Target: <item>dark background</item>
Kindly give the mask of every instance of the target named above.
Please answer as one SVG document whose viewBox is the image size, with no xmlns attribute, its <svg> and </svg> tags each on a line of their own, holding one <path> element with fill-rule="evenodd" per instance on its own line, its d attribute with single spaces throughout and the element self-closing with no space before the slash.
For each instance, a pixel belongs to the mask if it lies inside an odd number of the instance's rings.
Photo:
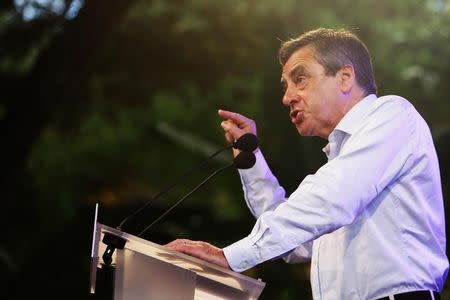
<svg viewBox="0 0 450 300">
<path fill-rule="evenodd" d="M 439 157 L 446 210 L 449 192 L 450 96 L 450 3 L 444 0 L 360 1 L 279 1 L 133 0 L 1 0 L 0 5 L 0 197 L 1 201 L 0 288 L 2 299 L 29 299 L 40 295 L 48 299 L 88 299 L 89 266 L 95 202 L 100 204 L 99 220 L 106 225 L 116 226 L 123 218 L 171 183 L 174 179 L 218 149 L 226 146 L 216 111 L 221 108 L 234 110 L 257 120 L 260 144 L 271 167 L 289 194 L 305 176 L 313 172 L 326 161 L 321 149 L 326 141 L 314 138 L 300 138 L 290 123 L 287 110 L 281 104 L 280 69 L 276 53 L 281 42 L 318 26 L 352 29 L 365 41 L 372 54 L 380 95 L 399 94 L 409 99 L 430 125 Z M 145 234 L 146 239 L 163 244 L 177 237 L 204 240 L 223 247 L 247 235 L 254 222 L 243 200 L 239 179 L 235 170 L 225 170 Z M 270 261 L 244 272 L 249 276 L 263 279 L 267 284 L 260 299 L 312 299 L 309 284 L 309 264 L 289 265 L 279 261 Z M 188 177 L 168 194 L 160 198 L 128 225 L 127 232 L 137 233 L 214 170 L 230 162 L 232 156 L 227 152 L 215 159 L 207 168 Z M 447 285 L 442 299 L 450 299 Z"/>
</svg>

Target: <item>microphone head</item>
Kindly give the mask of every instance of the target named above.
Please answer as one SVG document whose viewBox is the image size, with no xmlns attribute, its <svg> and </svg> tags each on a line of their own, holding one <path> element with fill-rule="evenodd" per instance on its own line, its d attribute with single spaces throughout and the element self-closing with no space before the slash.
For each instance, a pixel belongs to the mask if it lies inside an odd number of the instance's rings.
<svg viewBox="0 0 450 300">
<path fill-rule="evenodd" d="M 257 136 L 251 133 L 247 133 L 243 135 L 233 143 L 233 147 L 240 150 L 245 151 L 255 151 L 258 146 L 258 141 Z"/>
<path fill-rule="evenodd" d="M 239 169 L 248 169 L 254 166 L 255 162 L 256 162 L 256 158 L 253 152 L 246 151 L 242 151 L 234 158 L 233 165 L 234 166 Z"/>
</svg>

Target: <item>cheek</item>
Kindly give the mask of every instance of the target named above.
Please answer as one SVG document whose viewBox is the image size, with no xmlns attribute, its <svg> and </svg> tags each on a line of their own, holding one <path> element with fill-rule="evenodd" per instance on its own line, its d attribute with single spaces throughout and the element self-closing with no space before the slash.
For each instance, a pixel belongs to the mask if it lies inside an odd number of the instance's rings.
<svg viewBox="0 0 450 300">
<path fill-rule="evenodd" d="M 326 100 L 325 95 L 324 95 L 320 93 L 314 93 L 316 94 L 310 96 L 307 106 L 309 113 L 317 117 L 325 113 L 328 109 L 327 105 L 326 104 Z"/>
<path fill-rule="evenodd" d="M 315 109 L 317 113 L 324 117 L 328 117 L 333 113 L 334 107 L 335 92 L 332 89 L 325 87 L 323 89 L 318 91 L 316 95 L 315 104 Z"/>
</svg>

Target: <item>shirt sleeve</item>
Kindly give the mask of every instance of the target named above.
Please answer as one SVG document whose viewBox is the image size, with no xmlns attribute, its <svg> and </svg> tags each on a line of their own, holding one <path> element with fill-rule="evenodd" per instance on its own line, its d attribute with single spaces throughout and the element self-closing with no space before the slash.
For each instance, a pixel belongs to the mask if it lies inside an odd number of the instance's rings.
<svg viewBox="0 0 450 300">
<path fill-rule="evenodd" d="M 285 190 L 280 186 L 278 181 L 271 171 L 261 151 L 258 149 L 255 154 L 256 158 L 256 162 L 254 167 L 249 169 L 240 169 L 239 171 L 245 198 L 247 205 L 254 216 L 257 218 L 266 211 L 272 211 L 280 204 L 286 201 L 285 194 Z M 292 263 L 305 262 L 310 260 L 312 252 L 312 242 L 308 242 L 285 254 L 281 255 L 281 258 L 288 263 Z"/>
<path fill-rule="evenodd" d="M 272 173 L 261 151 L 259 149 L 255 152 L 256 160 L 255 166 L 249 169 L 240 169 L 239 172 L 246 202 L 252 214 L 257 218 L 266 211 L 272 211 L 280 204 L 286 201 L 285 195 L 285 191 L 279 184 L 276 178 Z"/>
<path fill-rule="evenodd" d="M 323 166 L 313 175 L 308 175 L 286 201 L 280 203 L 272 210 L 255 210 L 259 215 L 250 235 L 223 249 L 230 266 L 234 271 L 241 272 L 262 262 L 288 253 L 299 246 L 312 241 L 322 235 L 333 231 L 352 222 L 377 195 L 391 182 L 400 176 L 408 166 L 407 162 L 412 154 L 411 137 L 414 133 L 414 125 L 412 121 L 412 106 L 401 102 L 387 101 L 368 115 L 358 130 L 350 136 L 340 154 Z M 244 183 L 247 187 L 253 183 L 252 174 L 241 173 Z M 279 198 L 273 198 L 274 203 L 278 202 Z"/>
</svg>

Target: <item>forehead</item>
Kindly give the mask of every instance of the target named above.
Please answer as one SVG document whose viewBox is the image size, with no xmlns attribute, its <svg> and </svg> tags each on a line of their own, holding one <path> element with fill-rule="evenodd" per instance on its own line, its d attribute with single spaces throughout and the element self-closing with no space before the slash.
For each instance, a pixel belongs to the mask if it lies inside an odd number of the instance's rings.
<svg viewBox="0 0 450 300">
<path fill-rule="evenodd" d="M 307 74 L 317 72 L 324 70 L 322 65 L 318 63 L 314 56 L 314 52 L 312 48 L 308 46 L 299 49 L 292 54 L 283 67 L 282 74 L 282 80 L 290 77 L 289 75 L 294 72 L 307 73 Z"/>
</svg>

